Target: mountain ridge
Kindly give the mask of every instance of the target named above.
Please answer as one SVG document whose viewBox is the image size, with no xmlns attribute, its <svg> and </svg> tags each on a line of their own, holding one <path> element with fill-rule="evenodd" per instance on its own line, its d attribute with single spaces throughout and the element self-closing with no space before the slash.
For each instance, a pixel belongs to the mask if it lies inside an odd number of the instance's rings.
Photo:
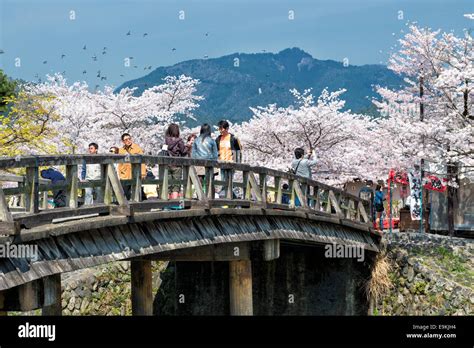
<svg viewBox="0 0 474 348">
<path fill-rule="evenodd" d="M 249 107 L 263 106 L 274 103 L 283 107 L 293 104 L 294 100 L 290 92 L 293 87 L 301 91 L 310 88 L 316 97 L 324 88 L 333 91 L 343 88 L 347 90 L 342 96 L 346 103 L 345 109 L 350 109 L 355 112 L 362 112 L 377 115 L 370 99 L 377 95 L 373 89 L 375 85 L 388 86 L 392 88 L 403 85 L 403 78 L 390 71 L 385 65 L 369 64 L 357 66 L 344 64 L 333 60 L 319 60 L 297 47 L 285 49 L 277 53 L 234 53 L 217 58 L 195 59 L 180 62 L 170 66 L 157 68 L 145 76 L 124 83 L 115 90 L 127 87 L 137 87 L 135 94 L 140 95 L 145 89 L 162 83 L 162 79 L 169 75 L 186 75 L 201 80 L 196 92 L 205 98 L 194 112 L 197 121 L 188 123 L 200 124 L 205 122 L 214 124 L 221 119 L 227 119 L 234 123 L 248 120 L 253 115 Z"/>
</svg>

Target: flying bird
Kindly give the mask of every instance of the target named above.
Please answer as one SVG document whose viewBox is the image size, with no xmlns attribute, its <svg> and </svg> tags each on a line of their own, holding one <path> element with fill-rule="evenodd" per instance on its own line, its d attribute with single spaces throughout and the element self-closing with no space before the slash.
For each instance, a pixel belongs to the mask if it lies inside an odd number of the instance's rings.
<svg viewBox="0 0 474 348">
<path fill-rule="evenodd" d="M 122 74 L 119 75 L 122 77 L 124 77 L 124 75 Z"/>
<path fill-rule="evenodd" d="M 172 51 L 176 51 L 176 48 L 172 48 Z"/>
<path fill-rule="evenodd" d="M 106 76 L 102 76 L 101 79 L 102 80 L 107 80 L 107 77 Z"/>
<path fill-rule="evenodd" d="M 143 37 L 145 37 L 149 34 L 147 33 L 145 33 L 144 32 Z"/>
<path fill-rule="evenodd" d="M 47 64 L 47 63 L 46 59 L 44 62 L 43 60 L 43 64 Z"/>
<path fill-rule="evenodd" d="M 126 35 L 129 36 L 131 35 L 131 31 L 129 30 Z"/>
<path fill-rule="evenodd" d="M 103 51 L 102 54 L 104 55 L 108 52 L 105 51 Z"/>
<path fill-rule="evenodd" d="M 98 79 L 101 75 L 101 73 L 100 69 L 97 73 L 97 74 Z"/>
<path fill-rule="evenodd" d="M 62 59 L 67 55 L 63 54 L 61 55 L 61 59 Z"/>
<path fill-rule="evenodd" d="M 205 54 L 204 59 L 207 59 L 208 57 L 208 55 L 206 55 Z"/>
<path fill-rule="evenodd" d="M 94 61 L 97 61 L 97 57 L 94 53 L 94 57 L 93 55 L 92 58 Z"/>
<path fill-rule="evenodd" d="M 86 45 L 84 45 L 83 48 L 83 50 L 86 50 Z"/>
<path fill-rule="evenodd" d="M 82 74 L 86 74 L 88 72 L 85 70 L 83 70 Z"/>
<path fill-rule="evenodd" d="M 5 53 L 4 50 L 0 49 L 0 54 L 4 54 Z"/>
<path fill-rule="evenodd" d="M 205 34 L 206 38 L 209 34 L 207 31 Z"/>
<path fill-rule="evenodd" d="M 99 85 L 95 85 L 95 89 L 98 89 L 99 87 Z"/>
<path fill-rule="evenodd" d="M 138 68 L 138 66 L 134 65 L 134 68 Z"/>
</svg>

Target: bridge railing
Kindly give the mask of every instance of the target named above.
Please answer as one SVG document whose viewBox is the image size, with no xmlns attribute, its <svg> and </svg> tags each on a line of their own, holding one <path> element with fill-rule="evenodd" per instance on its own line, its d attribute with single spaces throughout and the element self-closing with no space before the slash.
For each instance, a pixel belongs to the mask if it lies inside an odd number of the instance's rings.
<svg viewBox="0 0 474 348">
<path fill-rule="evenodd" d="M 90 215 L 121 215 L 132 216 L 137 213 L 173 209 L 208 209 L 221 207 L 250 208 L 273 210 L 299 211 L 352 222 L 358 225 L 370 226 L 370 202 L 331 186 L 285 172 L 246 164 L 171 157 L 140 155 L 60 155 L 56 156 L 27 156 L 12 158 L 0 158 L 0 172 L 17 172 L 21 175 L 0 175 L 0 181 L 18 182 L 18 186 L 0 189 L 0 235 L 18 234 L 20 230 L 70 219 L 84 218 Z M 99 180 L 87 181 L 79 181 L 79 168 L 85 164 L 101 164 L 101 176 Z M 94 204 L 79 207 L 79 191 L 88 187 L 101 187 L 102 189 Z M 63 169 L 65 176 L 65 182 L 54 184 L 41 178 L 41 170 L 52 166 Z M 64 208 L 47 209 L 48 191 L 65 191 L 66 200 Z M 131 179 L 120 180 L 116 166 L 121 163 L 131 167 Z M 156 197 L 145 200 L 142 194 L 142 185 L 156 185 Z M 153 178 L 142 177 L 142 168 L 144 164 L 151 167 L 158 166 L 158 176 Z M 182 196 L 178 199 L 169 199 L 170 185 L 179 185 Z M 169 173 L 177 167 L 183 168 L 181 179 L 172 179 Z M 13 207 L 8 205 L 7 198 L 12 196 L 19 196 L 19 206 Z M 130 188 L 130 199 L 126 198 L 126 187 Z M 283 188 L 284 184 L 288 185 L 287 190 Z"/>
</svg>

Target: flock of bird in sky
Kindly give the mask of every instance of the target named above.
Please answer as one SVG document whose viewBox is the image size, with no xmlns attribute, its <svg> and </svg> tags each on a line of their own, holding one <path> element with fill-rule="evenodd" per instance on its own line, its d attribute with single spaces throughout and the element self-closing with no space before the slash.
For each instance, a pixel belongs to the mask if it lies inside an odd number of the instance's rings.
<svg viewBox="0 0 474 348">
<path fill-rule="evenodd" d="M 102 75 L 101 70 L 98 70 L 95 77 L 101 81 L 106 81 L 108 76 Z M 95 53 L 91 57 L 92 61 L 96 62 L 99 59 L 97 54 Z M 107 55 L 107 47 L 104 46 L 102 50 L 102 55 Z M 151 70 L 153 66 L 149 65 L 143 67 L 143 70 Z M 42 81 L 37 72 L 35 76 L 39 84 Z M 132 36 L 131 29 L 124 35 L 128 36 Z M 61 59 L 67 58 L 66 54 L 62 53 L 61 55 Z M 149 34 L 145 32 L 141 37 L 146 38 Z M 88 74 L 87 70 L 83 69 L 82 74 L 84 75 Z M 82 50 L 87 51 L 87 45 L 82 46 Z M 48 60 L 42 60 L 44 65 L 48 64 Z M 173 47 L 170 52 L 175 52 L 177 48 Z M 3 49 L 0 49 L 0 55 L 5 53 Z M 131 61 L 135 58 L 131 56 L 127 58 Z M 207 38 L 209 35 L 209 31 L 204 34 Z M 99 89 L 99 84 L 95 85 L 95 89 Z M 208 55 L 204 55 L 204 59 L 208 59 Z M 137 65 L 133 65 L 133 68 L 137 69 L 138 67 Z M 64 71 L 60 74 L 66 75 L 66 71 Z M 125 77 L 125 74 L 120 74 L 120 77 Z"/>
</svg>

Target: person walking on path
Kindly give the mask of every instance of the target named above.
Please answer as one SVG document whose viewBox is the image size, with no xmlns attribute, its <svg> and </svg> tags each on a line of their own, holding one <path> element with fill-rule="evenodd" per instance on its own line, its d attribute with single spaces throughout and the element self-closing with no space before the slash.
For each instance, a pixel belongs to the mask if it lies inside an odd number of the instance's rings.
<svg viewBox="0 0 474 348">
<path fill-rule="evenodd" d="M 137 144 L 133 143 L 131 135 L 129 133 L 125 133 L 121 135 L 121 139 L 124 145 L 119 150 L 119 155 L 126 155 L 143 154 L 142 148 Z M 118 168 L 119 178 L 122 180 L 132 180 L 132 171 L 130 163 L 119 163 Z M 124 193 L 129 201 L 131 197 L 131 186 L 132 185 L 128 184 L 124 186 Z M 146 175 L 146 165 L 142 163 L 141 168 L 141 175 L 144 179 Z"/>
</svg>

